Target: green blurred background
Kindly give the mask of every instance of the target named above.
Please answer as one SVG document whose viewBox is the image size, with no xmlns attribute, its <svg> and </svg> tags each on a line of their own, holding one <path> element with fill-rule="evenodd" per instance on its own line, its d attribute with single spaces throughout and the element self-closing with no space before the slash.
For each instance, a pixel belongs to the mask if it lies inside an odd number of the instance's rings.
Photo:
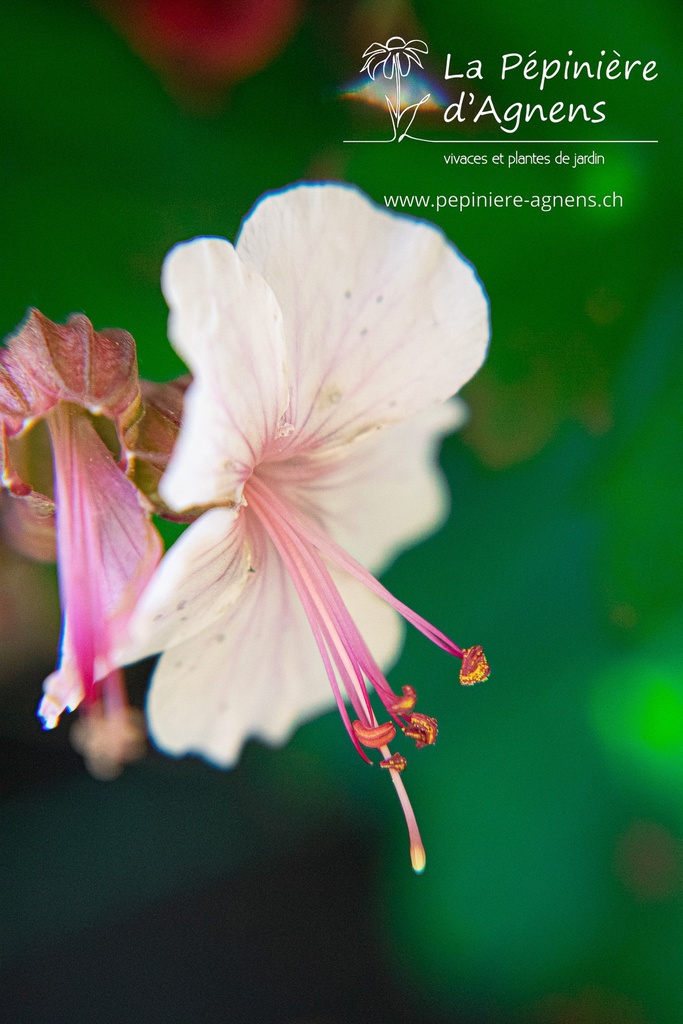
<svg viewBox="0 0 683 1024">
<path fill-rule="evenodd" d="M 68 742 L 69 724 L 43 735 L 34 716 L 43 677 L 54 664 L 59 624 L 54 571 L 0 548 L 0 701 L 2 705 L 2 892 L 0 989 L 5 1020 L 13 1022 L 264 1022 L 268 1024 L 446 1024 L 679 1024 L 683 1019 L 683 529 L 683 438 L 682 11 L 674 0 L 574 0 L 570 3 L 417 0 L 412 8 L 396 2 L 226 4 L 242 18 L 239 66 L 226 28 L 225 61 L 207 61 L 207 30 L 221 44 L 222 4 L 151 3 L 26 2 L 0 5 L 0 329 L 9 334 L 32 304 L 56 321 L 83 310 L 97 326 L 121 326 L 134 333 L 142 375 L 166 380 L 183 369 L 165 341 L 166 310 L 158 285 L 161 260 L 174 242 L 205 232 L 235 238 L 241 219 L 262 193 L 307 177 L 354 182 L 381 203 L 385 194 L 488 192 L 623 194 L 622 209 L 441 211 L 433 217 L 475 265 L 490 296 L 494 337 L 486 367 L 464 393 L 472 411 L 468 428 L 445 442 L 441 459 L 454 497 L 451 518 L 439 534 L 401 557 L 384 578 L 393 592 L 464 643 L 483 643 L 494 670 L 490 682 L 471 690 L 455 689 L 440 653 L 412 634 L 392 679 L 417 683 L 425 706 L 440 719 L 440 741 L 411 766 L 409 786 L 429 856 L 422 878 L 410 872 L 404 823 L 390 786 L 355 758 L 336 713 L 304 727 L 284 751 L 251 744 L 233 773 L 153 753 L 111 784 L 91 780 Z M 358 75 L 366 45 L 396 33 L 429 42 L 429 74 L 442 79 L 445 54 L 493 69 L 478 89 L 502 104 L 544 98 L 492 73 L 504 52 L 595 57 L 603 48 L 659 64 L 656 82 L 558 84 L 552 98 L 608 100 L 604 125 L 564 127 L 568 138 L 654 138 L 660 144 L 573 148 L 606 154 L 604 167 L 446 167 L 436 145 L 349 146 L 342 139 L 384 136 L 388 113 L 339 95 Z M 178 59 L 161 30 L 182 25 L 186 48 Z M 146 666 L 129 675 L 133 696 L 143 701 Z M 558 127 L 544 125 L 522 138 L 558 138 Z M 426 131 L 444 132 L 425 114 Z"/>
</svg>

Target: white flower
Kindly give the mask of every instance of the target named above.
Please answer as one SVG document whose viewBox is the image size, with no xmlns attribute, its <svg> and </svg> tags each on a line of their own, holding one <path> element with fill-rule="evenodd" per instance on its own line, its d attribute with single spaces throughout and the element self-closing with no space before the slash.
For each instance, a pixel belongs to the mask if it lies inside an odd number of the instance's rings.
<svg viewBox="0 0 683 1024">
<path fill-rule="evenodd" d="M 186 397 L 180 436 L 159 490 L 171 509 L 210 506 L 168 552 L 142 599 L 136 622 L 137 641 L 123 653 L 127 660 L 163 649 L 147 701 L 151 733 L 161 748 L 176 755 L 194 751 L 221 765 L 232 765 L 248 735 L 282 743 L 297 724 L 329 707 L 333 693 L 354 745 L 380 748 L 408 818 L 414 867 L 423 868 L 424 854 L 400 775 L 406 760 L 388 749 L 396 726 L 377 723 L 365 685 L 369 682 L 397 727 L 422 746 L 436 738 L 436 721 L 414 711 L 416 696 L 409 685 L 400 697 L 391 690 L 382 671 L 397 658 L 402 636 L 396 610 L 451 654 L 464 658 L 462 682 L 472 682 L 487 676 L 479 647 L 466 652 L 394 598 L 371 575 L 443 521 L 447 501 L 434 458 L 440 439 L 461 420 L 460 406 L 448 401 L 482 364 L 488 340 L 488 304 L 473 270 L 436 227 L 380 210 L 354 188 L 330 184 L 300 186 L 263 198 L 244 224 L 235 248 L 222 239 L 200 239 L 175 247 L 165 261 L 162 284 L 171 312 L 168 334 L 195 377 Z"/>
</svg>

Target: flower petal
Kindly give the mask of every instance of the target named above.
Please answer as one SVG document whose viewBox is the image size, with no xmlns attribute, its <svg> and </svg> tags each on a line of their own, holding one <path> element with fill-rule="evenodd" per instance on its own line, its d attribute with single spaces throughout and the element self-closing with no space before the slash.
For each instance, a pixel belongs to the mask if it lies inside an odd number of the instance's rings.
<svg viewBox="0 0 683 1024">
<path fill-rule="evenodd" d="M 48 696 L 49 716 L 42 704 L 39 713 L 45 720 L 56 719 L 63 709 L 77 706 L 77 694 L 92 697 L 94 683 L 110 672 L 113 666 L 113 650 L 125 629 L 136 602 L 150 578 L 162 552 L 161 538 L 140 504 L 136 487 L 125 477 L 84 412 L 74 406 L 59 404 L 47 416 L 53 448 L 55 473 L 56 527 L 60 596 L 63 609 L 63 630 L 59 669 L 45 681 L 45 691 Z"/>
<path fill-rule="evenodd" d="M 401 77 L 405 77 L 409 74 L 411 65 L 411 56 L 404 52 L 397 52 L 394 58 L 397 69 Z"/>
<path fill-rule="evenodd" d="M 83 699 L 84 693 L 77 669 L 75 658 L 71 652 L 69 641 L 65 639 L 62 642 L 62 651 L 59 668 L 45 678 L 43 685 L 43 694 L 37 710 L 37 716 L 42 720 L 44 729 L 51 729 L 55 728 L 62 713 L 66 710 L 71 711 L 77 707 Z"/>
<path fill-rule="evenodd" d="M 191 640 L 162 654 L 152 681 L 147 708 L 151 734 L 157 744 L 170 754 L 198 753 L 221 766 L 234 764 L 247 737 L 254 736 L 274 744 L 284 743 L 296 726 L 334 705 L 333 697 L 315 641 L 293 586 L 281 560 L 257 523 L 250 526 L 255 572 L 250 574 L 241 598 L 221 620 Z M 363 633 L 378 662 L 385 665 L 397 656 L 403 634 L 394 612 L 353 579 L 335 577 L 348 608 L 363 626 Z"/>
<path fill-rule="evenodd" d="M 379 69 L 384 67 L 387 61 L 391 61 L 391 55 L 387 55 L 386 50 L 370 55 L 361 69 L 361 73 L 366 70 L 373 82 Z"/>
<path fill-rule="evenodd" d="M 427 44 L 423 41 L 418 39 L 414 39 L 409 41 L 405 45 L 405 49 L 407 50 L 411 49 L 416 50 L 425 54 L 429 53 Z"/>
<path fill-rule="evenodd" d="M 161 539 L 140 504 L 137 490 L 121 471 L 84 413 L 60 406 L 50 414 L 49 422 L 54 454 L 57 515 L 57 536 L 60 582 L 66 615 L 73 616 L 74 606 L 85 607 L 88 593 L 95 599 L 92 613 L 103 619 L 90 625 L 109 638 L 129 616 L 136 601 L 149 579 L 162 553 Z M 105 655 L 103 649 L 96 654 Z"/>
<path fill-rule="evenodd" d="M 129 624 L 128 636 L 117 652 L 117 663 L 122 664 L 132 662 L 185 642 L 223 618 L 246 584 L 250 566 L 249 548 L 245 541 L 242 507 L 234 509 L 220 508 L 210 509 L 186 530 L 167 553 L 140 600 Z"/>
<path fill-rule="evenodd" d="M 373 55 L 382 51 L 386 52 L 386 48 L 385 45 L 378 42 L 374 42 L 368 46 L 361 56 L 366 57 Z"/>
<path fill-rule="evenodd" d="M 413 52 L 406 51 L 405 56 L 408 61 L 408 71 L 412 70 L 411 69 L 411 62 L 416 63 L 422 70 L 423 65 L 417 53 Z"/>
<path fill-rule="evenodd" d="M 0 352 L 0 412 L 14 434 L 29 420 L 44 415 L 59 401 L 73 402 L 98 414 L 103 413 L 125 428 L 136 416 L 140 396 L 134 340 L 128 332 L 114 329 L 96 332 L 87 318 L 81 314 L 73 314 L 64 326 L 54 323 L 34 308 L 17 334 L 9 339 L 7 347 Z"/>
<path fill-rule="evenodd" d="M 284 316 L 290 393 L 289 417 L 297 429 L 286 442 L 290 452 L 344 444 L 450 397 L 469 379 L 483 361 L 489 336 L 487 300 L 474 271 L 436 227 L 379 209 L 353 187 L 329 184 L 301 186 L 264 198 L 243 225 L 236 251 L 262 274 L 272 288 Z"/>
<path fill-rule="evenodd" d="M 449 497 L 438 463 L 438 453 L 443 437 L 462 425 L 468 412 L 463 401 L 456 399 L 441 405 L 430 407 L 406 421 L 392 426 L 368 439 L 365 444 L 353 446 L 344 459 L 331 460 L 327 469 L 316 464 L 314 474 L 302 459 L 298 487 L 288 482 L 284 467 L 273 465 L 265 479 L 277 478 L 280 493 L 288 493 L 297 506 L 325 527 L 332 538 L 376 576 L 404 550 L 436 530 L 448 515 Z M 289 466 L 289 477 L 296 480 L 297 470 Z"/>
<path fill-rule="evenodd" d="M 220 239 L 201 238 L 175 247 L 166 258 L 161 283 L 170 308 L 169 337 L 195 376 L 186 394 L 181 432 L 159 491 L 170 507 L 177 510 L 217 502 L 240 502 L 243 482 L 266 449 L 289 431 L 282 421 L 288 402 L 284 362 L 284 340 L 281 311 L 270 289 L 255 270 L 243 264 L 229 243 Z"/>
</svg>

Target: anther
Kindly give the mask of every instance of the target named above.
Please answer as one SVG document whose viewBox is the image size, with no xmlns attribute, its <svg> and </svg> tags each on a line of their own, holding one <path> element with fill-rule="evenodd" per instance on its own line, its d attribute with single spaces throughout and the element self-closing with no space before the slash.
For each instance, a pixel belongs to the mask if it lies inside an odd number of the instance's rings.
<svg viewBox="0 0 683 1024">
<path fill-rule="evenodd" d="M 417 700 L 416 690 L 410 684 L 402 687 L 403 698 L 397 698 L 389 707 L 390 712 L 394 714 L 402 715 L 412 711 L 416 704 Z"/>
<path fill-rule="evenodd" d="M 380 767 L 382 768 L 389 769 L 400 772 L 404 771 L 407 765 L 407 760 L 404 756 L 397 752 L 390 757 L 380 762 Z"/>
<path fill-rule="evenodd" d="M 490 672 L 490 668 L 481 646 L 477 645 L 463 650 L 463 654 L 462 663 L 459 675 L 459 680 L 462 685 L 472 685 L 488 679 Z"/>
<path fill-rule="evenodd" d="M 352 724 L 354 732 L 360 743 L 367 747 L 378 748 L 388 745 L 395 738 L 396 732 L 395 728 L 391 722 L 387 722 L 373 727 L 364 726 L 359 720 L 355 720 Z"/>
<path fill-rule="evenodd" d="M 410 738 L 414 739 L 417 749 L 434 744 L 438 733 L 438 722 L 433 718 L 421 713 L 411 713 L 405 716 L 408 724 L 404 729 L 405 735 Z"/>
</svg>

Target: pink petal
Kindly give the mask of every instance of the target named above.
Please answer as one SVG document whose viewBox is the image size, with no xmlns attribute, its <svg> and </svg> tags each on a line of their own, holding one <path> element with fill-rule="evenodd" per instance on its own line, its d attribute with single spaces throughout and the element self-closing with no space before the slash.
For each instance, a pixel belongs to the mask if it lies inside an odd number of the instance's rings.
<svg viewBox="0 0 683 1024">
<path fill-rule="evenodd" d="M 112 650 L 124 631 L 135 603 L 152 574 L 162 552 L 161 540 L 139 502 L 137 490 L 120 470 L 85 413 L 72 406 L 59 405 L 48 416 L 54 456 L 57 542 L 60 595 L 64 617 L 62 649 L 59 671 L 48 682 L 49 693 L 72 693 L 78 680 L 86 696 L 91 696 L 94 683 L 113 669 Z M 64 706 L 74 706 L 65 696 Z"/>
<path fill-rule="evenodd" d="M 61 714 L 65 711 L 72 711 L 80 704 L 84 696 L 84 689 L 76 665 L 76 660 L 65 637 L 62 641 L 62 651 L 59 668 L 49 675 L 43 682 L 43 696 L 38 707 L 37 714 L 42 721 L 45 729 L 52 729 L 57 725 Z"/>
<path fill-rule="evenodd" d="M 454 395 L 478 368 L 485 355 L 489 333 L 487 300 L 473 270 L 436 227 L 382 210 L 353 188 L 328 184 L 301 186 L 264 198 L 245 222 L 237 244 L 237 253 L 261 273 L 274 292 L 284 317 L 290 399 L 288 418 L 297 426 L 286 444 L 289 452 L 344 445 Z"/>
</svg>

